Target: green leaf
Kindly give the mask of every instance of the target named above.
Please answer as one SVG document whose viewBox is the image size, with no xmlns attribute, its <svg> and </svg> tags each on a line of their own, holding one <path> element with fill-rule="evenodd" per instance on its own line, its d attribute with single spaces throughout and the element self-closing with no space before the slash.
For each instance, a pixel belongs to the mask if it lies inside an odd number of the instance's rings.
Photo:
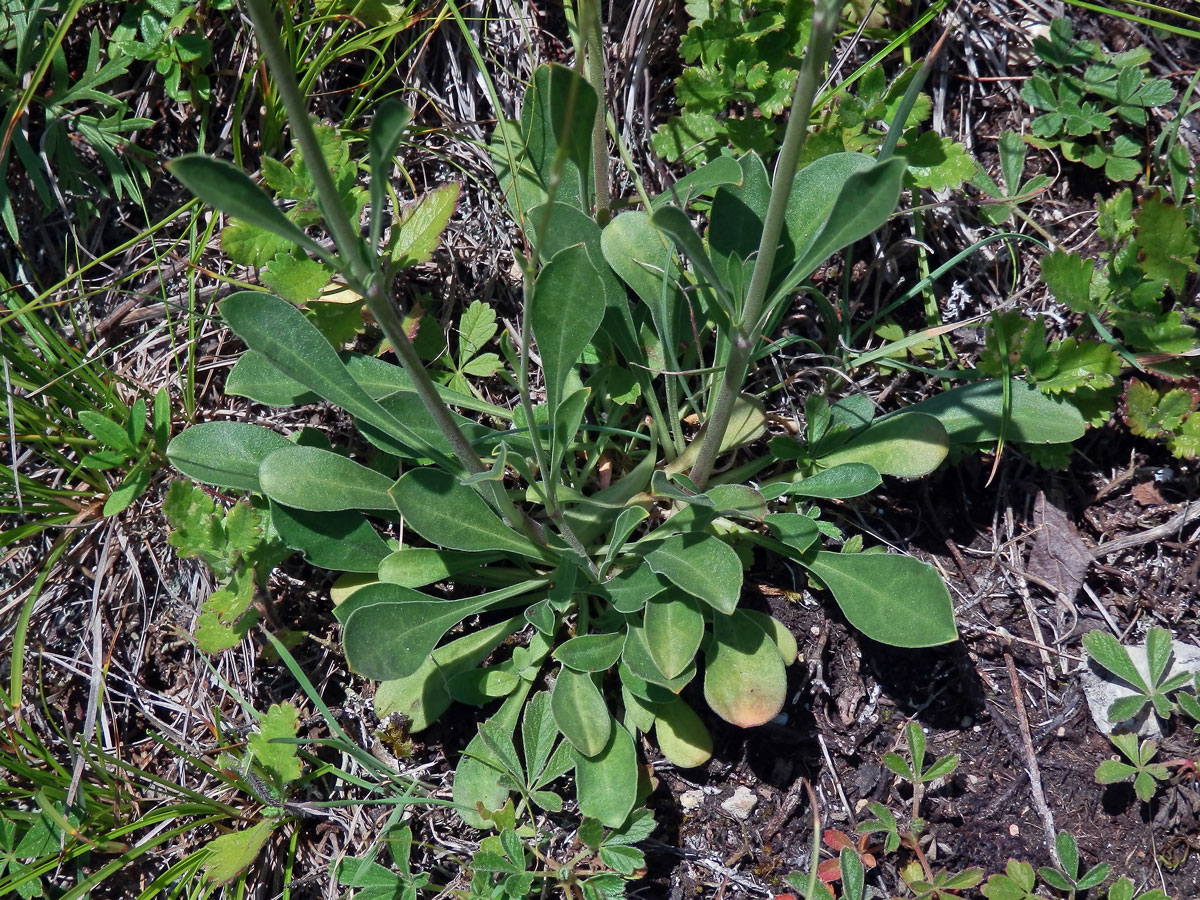
<svg viewBox="0 0 1200 900">
<path fill-rule="evenodd" d="M 536 787 L 543 783 L 540 779 L 549 762 L 559 733 L 551 709 L 551 698 L 549 692 L 541 691 L 534 695 L 525 708 L 522 723 L 522 744 L 525 763 L 525 768 L 530 785 Z"/>
<path fill-rule="evenodd" d="M 1134 664 L 1127 651 L 1110 633 L 1100 630 L 1093 630 L 1085 634 L 1082 640 L 1086 652 L 1095 662 L 1139 691 L 1147 695 L 1151 692 L 1143 677 Z"/>
<path fill-rule="evenodd" d="M 907 165 L 904 159 L 897 157 L 861 171 L 854 172 L 847 177 L 823 226 L 810 245 L 796 261 L 784 284 L 777 292 L 787 290 L 808 276 L 829 256 L 880 228 L 896 209 Z"/>
<path fill-rule="evenodd" d="M 957 387 L 907 408 L 903 414 L 926 413 L 940 420 L 952 443 L 976 443 L 997 441 L 1000 437 L 1004 415 L 1003 384 L 997 380 L 985 380 Z M 1028 382 L 1011 381 L 1011 406 L 1005 435 L 1006 440 L 1027 443 L 1072 443 L 1084 434 L 1085 428 L 1083 416 L 1076 407 L 1060 398 L 1048 396 Z"/>
<path fill-rule="evenodd" d="M 153 472 L 142 466 L 136 466 L 111 493 L 106 500 L 102 510 L 102 515 L 106 517 L 116 515 L 124 510 L 145 492 L 151 481 Z"/>
<path fill-rule="evenodd" d="M 799 647 L 795 635 L 775 617 L 755 610 L 742 610 L 743 613 L 755 621 L 773 641 L 785 666 L 795 663 L 799 655 Z"/>
<path fill-rule="evenodd" d="M 275 502 L 297 509 L 315 512 L 332 512 L 348 510 L 389 513 L 397 512 L 396 502 L 391 495 L 392 479 L 334 452 L 315 447 L 288 445 L 273 452 L 263 460 L 259 470 L 260 490 Z"/>
<path fill-rule="evenodd" d="M 551 710 L 558 729 L 582 757 L 593 757 L 602 752 L 610 742 L 612 729 L 620 727 L 615 724 L 603 698 L 591 675 L 577 672 L 565 667 L 560 668 L 551 695 Z"/>
<path fill-rule="evenodd" d="M 905 412 L 878 421 L 854 437 L 839 449 L 820 457 L 819 464 L 831 468 L 851 463 L 866 463 L 879 473 L 908 478 L 917 478 L 931 473 L 945 458 L 948 452 L 949 440 L 946 430 L 938 419 L 931 415 L 911 412 Z M 801 487 L 807 482 L 802 482 L 795 487 Z"/>
<path fill-rule="evenodd" d="M 261 273 L 261 282 L 279 296 L 295 304 L 303 304 L 318 298 L 328 283 L 333 273 L 332 269 L 314 260 L 291 253 L 286 253 L 272 259 Z"/>
<path fill-rule="evenodd" d="M 449 549 L 471 551 L 503 551 L 540 559 L 542 552 L 528 540 L 507 527 L 472 489 L 462 485 L 453 475 L 428 467 L 413 469 L 403 475 L 391 489 L 391 493 L 408 526 L 430 542 Z"/>
<path fill-rule="evenodd" d="M 735 726 L 752 727 L 767 723 L 781 712 L 787 695 L 787 680 L 785 668 L 776 646 L 755 620 L 741 611 L 734 611 L 729 617 L 713 617 L 713 638 L 707 652 L 703 696 L 716 714 Z"/>
<path fill-rule="evenodd" d="M 426 728 L 451 706 L 451 697 L 446 687 L 447 681 L 455 675 L 480 665 L 504 639 L 522 626 L 523 616 L 515 616 L 485 628 L 471 631 L 462 637 L 436 648 L 410 676 L 382 681 L 377 687 L 373 701 L 376 714 L 381 720 L 395 712 L 407 716 L 409 731 L 416 733 Z"/>
<path fill-rule="evenodd" d="M 302 552 L 311 565 L 332 570 L 346 572 L 374 573 L 378 571 L 382 562 L 391 552 L 390 547 L 362 514 L 355 511 L 313 513 L 273 503 L 271 509 L 271 522 L 286 547 Z M 413 588 L 421 585 L 405 585 Z"/>
<path fill-rule="evenodd" d="M 412 115 L 412 110 L 406 105 L 394 98 L 388 97 L 376 105 L 368 139 L 370 186 L 370 246 L 377 249 L 382 237 L 387 195 L 387 186 L 390 180 L 395 155 Z"/>
<path fill-rule="evenodd" d="M 575 758 L 576 787 L 580 811 L 583 815 L 596 819 L 610 828 L 619 828 L 624 824 L 637 801 L 638 771 L 636 750 L 632 738 L 622 726 L 614 722 L 606 745 L 596 754 L 590 757 L 577 752 Z"/>
<path fill-rule="evenodd" d="M 634 676 L 651 685 L 665 688 L 672 693 L 678 694 L 695 675 L 696 669 L 694 665 L 689 665 L 680 675 L 669 679 L 661 673 L 650 654 L 643 627 L 636 617 L 627 617 L 627 630 L 626 639 L 622 652 L 623 666 Z M 648 690 L 638 695 L 653 700 Z M 661 699 L 665 701 L 668 697 L 662 695 Z M 622 668 L 622 678 L 626 672 Z"/>
<path fill-rule="evenodd" d="M 741 563 L 735 551 L 719 538 L 708 534 L 691 532 L 668 538 L 646 556 L 646 563 L 656 573 L 664 576 L 685 592 L 701 599 L 722 613 L 729 614 L 736 608 L 741 592 L 743 573 Z"/>
<path fill-rule="evenodd" d="M 357 590 L 349 602 L 355 605 L 345 619 L 343 641 L 347 662 L 354 671 L 378 681 L 402 678 L 415 672 L 432 652 L 443 635 L 456 624 L 469 616 L 505 604 L 528 593 L 536 583 L 524 583 L 474 597 L 457 600 L 437 600 L 398 585 L 376 583 Z"/>
<path fill-rule="evenodd" d="M 448 580 L 463 572 L 475 569 L 497 558 L 497 554 L 478 554 L 444 550 L 435 548 L 405 546 L 399 550 L 389 553 L 378 565 L 379 580 L 415 589 L 439 581 Z"/>
<path fill-rule="evenodd" d="M 1073 312 L 1082 313 L 1099 311 L 1091 296 L 1091 288 L 1095 266 L 1093 261 L 1085 259 L 1078 254 L 1070 254 L 1060 250 L 1055 250 L 1043 257 L 1041 263 L 1041 277 L 1058 301 L 1068 306 Z"/>
<path fill-rule="evenodd" d="M 277 784 L 286 784 L 301 778 L 302 768 L 297 753 L 297 745 L 289 743 L 271 743 L 274 738 L 293 739 L 297 737 L 300 722 L 298 710 L 290 703 L 272 705 L 260 723 L 259 732 L 251 733 L 247 738 L 248 749 L 258 764 L 270 773 Z"/>
<path fill-rule="evenodd" d="M 299 247 L 328 262 L 333 261 L 325 249 L 309 237 L 274 205 L 269 196 L 242 171 L 231 164 L 199 153 L 181 155 L 167 165 L 168 170 L 187 188 L 202 201 L 228 214 L 273 234 L 293 245 Z"/>
<path fill-rule="evenodd" d="M 691 663 L 699 647 L 705 631 L 705 622 L 703 612 L 697 600 L 680 590 L 670 590 L 648 601 L 644 612 L 644 634 L 649 652 L 659 670 L 669 679 L 679 676 Z"/>
<path fill-rule="evenodd" d="M 1153 280 L 1169 285 L 1176 294 L 1182 294 L 1185 280 L 1189 274 L 1200 268 L 1197 258 L 1200 248 L 1196 233 L 1189 225 L 1185 209 L 1153 196 L 1144 200 L 1136 215 L 1136 241 L 1140 263 L 1147 276 Z"/>
<path fill-rule="evenodd" d="M 649 214 L 639 209 L 622 213 L 611 220 L 602 233 L 601 246 L 605 261 L 654 313 L 658 322 L 663 320 L 668 310 L 674 307 L 679 295 L 677 287 L 669 280 L 664 286 L 664 272 L 668 269 L 671 258 L 671 245 L 664 240 L 662 232 L 652 224 Z"/>
<path fill-rule="evenodd" d="M 693 227 L 689 218 L 683 211 L 673 206 L 665 206 L 652 213 L 651 224 L 668 235 L 680 250 L 690 261 L 696 271 L 718 295 L 722 302 L 723 308 L 727 316 L 732 313 L 732 301 L 730 297 L 730 286 L 727 281 L 718 271 L 708 253 L 702 240 Z"/>
<path fill-rule="evenodd" d="M 817 524 L 811 517 L 795 513 L 769 514 L 764 521 L 773 536 L 795 552 L 793 559 L 804 553 L 819 539 L 820 533 Z"/>
<path fill-rule="evenodd" d="M 1055 840 L 1055 846 L 1060 866 L 1067 877 L 1073 880 L 1078 877 L 1079 869 L 1079 856 L 1076 840 L 1071 833 L 1063 831 L 1058 833 Z"/>
<path fill-rule="evenodd" d="M 274 823 L 269 820 L 264 820 L 246 829 L 225 834 L 211 840 L 206 846 L 207 854 L 203 863 L 206 878 L 210 883 L 225 884 L 230 882 L 249 867 L 269 838 Z"/>
<path fill-rule="evenodd" d="M 613 632 L 581 635 L 568 640 L 555 649 L 552 655 L 566 666 L 580 673 L 589 673 L 605 671 L 616 664 L 620 656 L 625 637 L 623 632 Z"/>
<path fill-rule="evenodd" d="M 78 419 L 97 440 L 111 448 L 128 456 L 134 455 L 137 451 L 136 442 L 131 441 L 130 437 L 122 426 L 102 415 L 91 410 L 82 410 L 78 415 Z"/>
<path fill-rule="evenodd" d="M 204 483 L 228 489 L 260 492 L 259 469 L 262 461 L 275 451 L 293 446 L 284 436 L 263 427 L 239 422 L 209 422 L 191 426 L 172 439 L 167 448 L 167 458 L 181 473 Z"/>
<path fill-rule="evenodd" d="M 406 425 L 379 405 L 353 378 L 333 347 L 321 333 L 295 306 L 280 298 L 261 292 L 243 291 L 231 295 L 220 304 L 220 310 L 230 327 L 251 349 L 260 353 L 278 370 L 327 401 L 341 407 L 356 418 L 420 447 L 426 446 Z"/>
<path fill-rule="evenodd" d="M 595 91 L 575 70 L 559 65 L 542 65 L 536 69 L 522 105 L 521 120 L 521 138 L 527 150 L 527 158 L 538 178 L 546 199 L 568 203 L 585 212 L 589 212 L 593 204 L 591 177 L 591 137 L 597 103 Z M 550 196 L 553 173 L 563 136 L 566 140 L 564 160 L 559 163 L 557 190 Z M 496 167 L 504 185 L 503 173 L 508 161 Z M 523 207 L 526 213 L 535 204 Z"/>
<path fill-rule="evenodd" d="M 711 758 L 713 747 L 710 733 L 694 710 L 681 698 L 676 697 L 668 703 L 655 707 L 654 725 L 656 741 L 663 755 L 675 765 L 684 768 L 693 768 L 704 764 Z"/>
<path fill-rule="evenodd" d="M 546 383 L 548 405 L 552 413 L 559 408 L 569 372 L 579 363 L 584 351 L 599 327 L 604 315 L 604 297 L 597 290 L 598 272 L 585 245 L 575 245 L 559 252 L 540 272 L 535 283 L 532 309 L 530 313 L 532 329 L 541 357 Z"/>
<path fill-rule="evenodd" d="M 882 483 L 879 471 L 873 465 L 855 462 L 835 465 L 793 483 L 778 482 L 767 485 L 763 490 L 768 499 L 776 499 L 784 495 L 818 498 L 843 499 L 856 497 L 870 492 Z"/>
<path fill-rule="evenodd" d="M 261 354 L 248 350 L 243 352 L 227 375 L 224 391 L 228 395 L 245 397 L 275 407 L 287 407 L 318 402 L 320 398 L 299 383 L 280 372 Z"/>
<path fill-rule="evenodd" d="M 669 588 L 671 583 L 664 577 L 654 572 L 651 567 L 639 561 L 636 565 L 624 570 L 603 585 L 604 593 L 618 612 L 628 614 L 635 613 L 642 609 L 647 601 Z"/>
<path fill-rule="evenodd" d="M 934 568 L 911 557 L 889 554 L 857 554 L 820 551 L 811 558 L 802 561 L 829 589 L 849 622 L 871 639 L 893 646 L 913 648 L 935 646 L 957 640 L 958 636 L 949 592 Z"/>
<path fill-rule="evenodd" d="M 483 829 L 493 827 L 490 821 L 483 818 L 477 810 L 477 806 L 490 813 L 503 807 L 509 796 L 508 782 L 499 765 L 492 758 L 481 736 L 476 734 L 465 749 L 456 768 L 453 781 L 453 798 L 461 818 L 472 828 Z M 531 682 L 523 682 L 521 687 L 504 701 L 497 713 L 488 720 L 499 729 L 511 733 L 516 733 L 521 709 L 531 687 Z"/>
</svg>

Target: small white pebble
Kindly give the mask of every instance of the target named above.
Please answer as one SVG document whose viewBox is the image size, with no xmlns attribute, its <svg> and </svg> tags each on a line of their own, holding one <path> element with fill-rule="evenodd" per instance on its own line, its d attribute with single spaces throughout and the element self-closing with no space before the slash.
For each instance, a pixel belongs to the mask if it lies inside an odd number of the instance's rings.
<svg viewBox="0 0 1200 900">
<path fill-rule="evenodd" d="M 680 804 L 684 810 L 690 810 L 702 806 L 704 798 L 704 791 L 698 789 L 687 791 L 680 795 Z"/>
<path fill-rule="evenodd" d="M 1014 823 L 1009 826 L 1008 832 L 1009 831 L 1010 836 L 1015 837 L 1019 836 L 1020 832 L 1019 826 Z"/>
<path fill-rule="evenodd" d="M 744 786 L 739 786 L 730 798 L 721 803 L 721 808 L 737 819 L 746 820 L 758 802 L 758 798 L 754 793 Z"/>
</svg>

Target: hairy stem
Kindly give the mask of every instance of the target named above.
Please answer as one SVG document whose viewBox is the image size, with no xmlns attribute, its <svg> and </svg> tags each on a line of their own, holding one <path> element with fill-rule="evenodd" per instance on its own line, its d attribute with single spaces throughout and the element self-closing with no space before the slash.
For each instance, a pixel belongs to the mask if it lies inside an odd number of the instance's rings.
<svg viewBox="0 0 1200 900">
<path fill-rule="evenodd" d="M 691 479 L 702 490 L 706 485 L 729 424 L 735 401 L 745 381 L 751 352 L 756 341 L 775 256 L 784 224 L 786 209 L 800 153 L 807 136 L 808 121 L 825 62 L 829 53 L 843 0 L 818 0 L 815 6 L 810 40 L 796 84 L 784 140 L 774 171 L 769 202 L 752 276 L 739 321 L 733 324 L 729 357 L 713 410 L 707 421 L 699 454 L 690 474 Z"/>
<path fill-rule="evenodd" d="M 597 94 L 597 107 L 592 136 L 592 152 L 596 201 L 595 216 L 598 224 L 603 228 L 609 221 L 611 214 L 611 205 L 608 150 L 607 146 L 606 113 L 607 106 L 604 79 L 604 58 L 603 35 L 600 0 L 584 0 L 579 5 L 581 21 L 577 23 L 586 44 L 586 78 Z"/>
<path fill-rule="evenodd" d="M 487 468 L 454 421 L 452 412 L 442 400 L 409 339 L 386 291 L 383 273 L 372 248 L 367 247 L 342 205 L 310 120 L 305 101 L 296 83 L 291 63 L 279 37 L 279 30 L 266 0 L 247 0 L 247 6 L 263 56 L 272 72 L 291 125 L 294 137 L 305 157 L 321 202 L 322 212 L 339 252 L 349 265 L 349 276 L 395 352 L 413 387 L 461 464 L 470 475 L 485 472 Z M 535 525 L 517 510 L 501 484 L 486 481 L 481 487 L 509 525 L 520 529 L 536 542 L 542 543 Z"/>
</svg>

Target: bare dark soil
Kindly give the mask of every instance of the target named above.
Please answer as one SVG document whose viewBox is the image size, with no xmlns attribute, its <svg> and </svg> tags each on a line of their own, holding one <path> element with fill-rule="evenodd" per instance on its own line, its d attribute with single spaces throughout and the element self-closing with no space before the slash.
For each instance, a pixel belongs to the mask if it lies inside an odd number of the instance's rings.
<svg viewBox="0 0 1200 900">
<path fill-rule="evenodd" d="M 793 668 L 793 696 L 780 721 L 745 733 L 712 719 L 715 759 L 699 770 L 677 771 L 644 746 L 657 785 L 649 801 L 660 824 L 648 847 L 648 872 L 629 894 L 649 898 L 768 896 L 787 891 L 781 877 L 809 865 L 814 812 L 826 826 L 851 834 L 877 800 L 907 822 L 914 797 L 879 761 L 882 753 L 902 751 L 904 724 L 914 719 L 926 729 L 930 755 L 957 754 L 961 763 L 949 780 L 928 788 L 917 812 L 928 822 L 921 851 L 933 868 L 1002 870 L 1010 857 L 1050 866 L 1049 826 L 1075 834 L 1087 864 L 1106 860 L 1144 889 L 1160 887 L 1177 900 L 1200 896 L 1200 784 L 1186 767 L 1146 805 L 1126 786 L 1101 787 L 1092 773 L 1114 749 L 1092 723 L 1078 684 L 1082 633 L 1112 626 L 1133 642 L 1155 624 L 1194 644 L 1200 632 L 1196 516 L 1172 532 L 1108 556 L 1095 550 L 1181 518 L 1200 501 L 1198 466 L 1172 459 L 1160 444 L 1134 438 L 1118 422 L 1088 434 L 1065 472 L 1047 472 L 1007 450 L 990 484 L 992 457 L 970 458 L 919 483 L 892 482 L 864 501 L 828 506 L 828 515 L 876 543 L 886 541 L 940 567 L 954 596 L 962 640 L 938 650 L 902 651 L 865 640 L 848 627 L 827 595 L 813 594 L 789 568 L 759 560 L 744 601 L 780 617 L 800 639 L 803 661 Z M 98 663 L 82 648 L 102 647 L 107 708 L 103 738 L 131 761 L 202 791 L 221 787 L 148 737 L 159 733 L 211 764 L 218 750 L 209 723 L 216 709 L 230 722 L 246 724 L 244 714 L 175 629 L 188 629 L 211 586 L 209 575 L 167 547 L 159 486 L 116 521 L 83 523 L 92 532 L 67 555 L 33 616 L 42 670 L 27 677 L 26 708 L 47 734 L 78 732 Z M 1019 130 L 1030 114 L 1009 80 L 1029 71 L 1008 49 L 1019 44 L 1024 4 L 995 1 L 960 9 L 957 29 L 928 88 L 937 101 L 935 126 L 995 166 L 995 138 L 1008 126 Z M 326 575 L 292 560 L 272 577 L 270 589 L 283 624 L 311 635 L 294 653 L 348 732 L 374 744 L 368 685 L 349 675 L 339 655 Z M 475 297 L 511 303 L 509 234 L 491 198 L 465 195 L 445 250 L 408 285 L 414 293 L 451 287 L 442 315 Z M 618 91 L 633 90 L 631 136 L 644 138 L 667 110 L 680 11 L 637 5 L 614 14 L 612 77 Z M 1047 306 L 1031 261 L 980 251 L 935 288 L 939 298 L 956 298 L 947 320 L 998 308 Z M 292 897 L 330 897 L 329 860 L 371 841 L 374 812 L 327 822 L 302 819 Z M 292 429 L 305 424 L 335 430 L 343 424 L 316 407 L 281 413 L 220 397 L 219 386 L 238 348 L 213 322 L 203 336 L 202 419 L 219 413 Z M 218 674 L 257 708 L 304 695 L 256 639 L 214 661 Z M 1028 209 L 1033 220 L 1059 224 L 1057 239 L 1076 247 L 1087 238 L 1096 190 L 1111 190 L 1088 171 L 1070 171 Z M 445 786 L 476 719 L 458 711 L 416 738 L 402 770 Z M 476 838 L 442 810 L 416 810 L 412 826 L 423 846 L 415 860 L 451 883 Z M 1155 51 L 1155 66 L 1181 90 L 1200 58 L 1197 47 L 1081 15 L 1076 21 L 1115 50 L 1143 42 Z M 927 241 L 935 264 L 964 248 L 977 228 L 965 203 L 949 198 L 930 214 Z M 121 873 L 96 895 L 122 898 L 212 834 L 191 834 L 151 871 Z M 913 377 L 872 377 L 856 387 L 889 404 L 921 397 L 931 386 Z M 569 52 L 560 18 L 549 9 L 534 10 L 540 53 L 551 59 Z M 916 257 L 899 250 L 892 266 L 863 273 L 862 296 L 911 276 Z M 886 896 L 903 892 L 897 868 L 915 857 L 904 850 L 879 857 L 870 879 Z M 1161 757 L 1195 759 L 1200 743 L 1183 723 L 1172 722 Z M 450 85 L 447 63 L 457 44 L 431 47 L 422 72 L 430 85 Z M 481 173 L 486 162 L 463 142 L 440 134 L 439 150 L 460 154 L 468 170 Z M 256 896 L 277 897 L 284 880 L 270 860 L 261 866 Z M 31 573 L 46 547 L 13 550 L 4 563 Z M 497 38 L 491 50 L 521 76 L 522 48 Z M 641 41 L 649 41 L 644 82 L 632 83 L 629 64 Z M 744 818 L 722 807 L 740 787 L 756 801 Z M 466 133 L 487 132 L 484 104 L 461 117 Z M 432 158 L 418 161 L 432 185 L 453 171 Z M 966 330 L 954 338 L 963 365 L 980 349 Z M 149 322 L 122 316 L 112 335 L 136 336 Z M 340 791 L 326 780 L 311 784 L 309 799 L 329 799 Z M 792 404 L 818 381 L 797 370 Z M 463 99 L 448 88 L 439 115 L 463 110 Z M 646 165 L 652 186 L 671 174 L 658 162 Z M 570 816 L 551 851 L 570 845 Z M 315 718 L 304 737 L 326 737 Z M 818 809 L 810 805 L 803 781 L 813 784 Z M 190 150 L 177 133 L 163 143 Z M 117 308 L 111 297 L 97 319 Z"/>
</svg>

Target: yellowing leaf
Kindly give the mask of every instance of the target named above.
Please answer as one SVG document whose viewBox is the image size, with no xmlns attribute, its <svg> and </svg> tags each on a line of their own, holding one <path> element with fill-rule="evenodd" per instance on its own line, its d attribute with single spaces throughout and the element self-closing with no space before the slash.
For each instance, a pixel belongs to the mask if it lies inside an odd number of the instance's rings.
<svg viewBox="0 0 1200 900">
<path fill-rule="evenodd" d="M 207 881 L 222 884 L 230 882 L 248 868 L 265 844 L 270 834 L 273 823 L 269 821 L 263 821 L 247 829 L 219 836 L 211 841 L 207 846 L 209 853 L 203 864 Z"/>
<path fill-rule="evenodd" d="M 391 242 L 391 258 L 398 266 L 407 267 L 422 264 L 431 258 L 454 211 L 459 194 L 459 185 L 453 183 L 433 189 L 418 199 L 404 211 L 394 224 Z"/>
</svg>

